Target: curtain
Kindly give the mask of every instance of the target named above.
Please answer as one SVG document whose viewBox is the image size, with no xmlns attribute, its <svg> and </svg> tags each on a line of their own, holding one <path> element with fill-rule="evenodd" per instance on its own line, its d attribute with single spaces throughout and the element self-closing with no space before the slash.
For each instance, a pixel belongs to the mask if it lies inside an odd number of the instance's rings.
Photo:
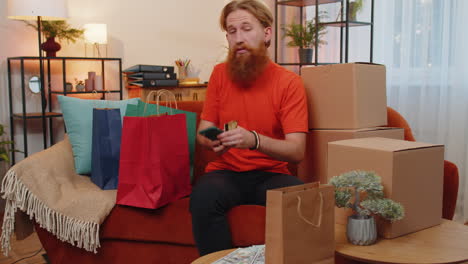
<svg viewBox="0 0 468 264">
<path fill-rule="evenodd" d="M 467 25 L 468 1 L 462 0 L 445 1 L 441 0 L 388 0 L 384 1 L 376 1 L 375 16 L 375 61 L 387 65 L 387 85 L 388 105 L 394 108 L 408 120 L 418 141 L 445 144 L 445 158 L 455 163 L 459 169 L 460 179 L 460 184 L 455 219 L 465 223 L 468 219 L 468 111 L 468 42 Z"/>
</svg>

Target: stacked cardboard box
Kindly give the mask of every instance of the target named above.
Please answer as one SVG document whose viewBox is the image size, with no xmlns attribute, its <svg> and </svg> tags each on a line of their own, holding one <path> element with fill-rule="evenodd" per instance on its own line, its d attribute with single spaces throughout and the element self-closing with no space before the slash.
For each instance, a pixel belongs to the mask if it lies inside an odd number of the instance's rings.
<svg viewBox="0 0 468 264">
<path fill-rule="evenodd" d="M 404 136 L 404 131 L 400 128 L 376 127 L 374 128 L 353 129 L 339 130 L 327 130 L 323 129 L 317 130 L 310 130 L 307 136 L 307 144 L 306 149 L 308 150 L 305 155 L 304 161 L 299 164 L 298 169 L 299 178 L 307 182 L 319 181 L 324 184 L 328 182 L 327 166 L 328 162 L 328 143 L 340 140 L 359 138 L 376 137 L 383 137 L 397 139 L 402 139 Z"/>
<path fill-rule="evenodd" d="M 308 99 L 309 121 L 309 132 L 307 136 L 307 149 L 313 151 L 307 151 L 305 159 L 298 165 L 298 177 L 307 182 L 318 181 L 327 184 L 327 144 L 332 141 L 356 138 L 371 137 L 385 137 L 397 139 L 404 139 L 404 131 L 400 128 L 382 128 L 387 124 L 386 85 L 385 66 L 373 64 L 353 63 L 311 67 L 303 67 L 301 74 Z"/>
<path fill-rule="evenodd" d="M 352 63 L 302 68 L 302 76 L 308 97 L 309 121 L 308 148 L 315 151 L 309 151 L 298 169 L 298 176 L 305 181 L 319 181 L 326 184 L 331 177 L 353 170 L 375 171 L 381 177 L 386 197 L 401 203 L 405 208 L 405 219 L 392 223 L 379 220 L 379 234 L 386 238 L 392 238 L 440 224 L 442 214 L 443 168 L 443 146 L 416 142 L 404 141 L 404 129 L 379 127 L 387 124 L 387 115 L 385 81 L 385 67 L 381 65 Z M 352 211 L 335 208 L 335 222 L 344 224 Z"/>
<path fill-rule="evenodd" d="M 355 129 L 387 125 L 386 94 L 386 75 L 385 66 L 375 64 L 349 63 L 347 64 L 340 64 L 303 68 L 301 73 L 307 93 L 309 112 L 309 127 L 312 129 Z"/>
<path fill-rule="evenodd" d="M 382 138 L 364 138 L 338 141 L 329 144 L 328 153 L 328 176 L 337 175 L 354 170 L 374 171 L 381 177 L 384 188 L 385 197 L 389 198 L 402 204 L 406 210 L 404 219 L 391 224 L 386 221 L 378 221 L 378 233 L 385 238 L 393 238 L 440 224 L 442 216 L 443 172 L 444 146 L 438 145 Z M 335 222 L 345 224 L 347 216 L 351 214 L 351 210 L 337 209 L 335 213 Z"/>
</svg>

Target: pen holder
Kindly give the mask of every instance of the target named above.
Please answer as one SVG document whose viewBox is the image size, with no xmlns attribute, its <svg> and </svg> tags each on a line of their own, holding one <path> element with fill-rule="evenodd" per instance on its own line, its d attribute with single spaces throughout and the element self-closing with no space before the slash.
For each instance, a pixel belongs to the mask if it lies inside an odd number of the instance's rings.
<svg viewBox="0 0 468 264">
<path fill-rule="evenodd" d="M 186 79 L 187 77 L 187 68 L 189 67 L 185 66 L 177 66 L 178 68 L 178 79 L 181 80 Z"/>
</svg>

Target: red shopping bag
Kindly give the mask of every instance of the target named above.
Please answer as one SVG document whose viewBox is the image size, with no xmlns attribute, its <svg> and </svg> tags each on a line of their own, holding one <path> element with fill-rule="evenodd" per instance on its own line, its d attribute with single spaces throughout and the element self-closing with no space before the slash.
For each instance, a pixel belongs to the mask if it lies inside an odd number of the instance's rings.
<svg viewBox="0 0 468 264">
<path fill-rule="evenodd" d="M 124 117 L 122 132 L 121 148 L 117 197 L 117 204 L 153 209 L 158 208 L 190 194 L 191 190 L 190 179 L 190 170 L 186 123 L 184 114 L 143 117 Z"/>
</svg>

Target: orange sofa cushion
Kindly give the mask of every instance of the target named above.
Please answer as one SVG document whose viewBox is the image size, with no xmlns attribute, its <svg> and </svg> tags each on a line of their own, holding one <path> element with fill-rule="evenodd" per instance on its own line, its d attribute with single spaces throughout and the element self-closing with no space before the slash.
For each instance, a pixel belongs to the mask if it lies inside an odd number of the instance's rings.
<svg viewBox="0 0 468 264">
<path fill-rule="evenodd" d="M 101 226 L 101 239 L 114 239 L 153 242 L 161 242 L 195 246 L 192 234 L 191 216 L 189 210 L 189 198 L 185 198 L 158 209 L 154 210 L 117 205 Z M 249 246 L 253 244 L 263 244 L 265 235 L 264 231 L 265 223 L 265 207 L 254 205 L 243 205 L 234 208 L 228 212 L 228 220 L 230 224 L 233 242 L 234 246 Z"/>
</svg>

